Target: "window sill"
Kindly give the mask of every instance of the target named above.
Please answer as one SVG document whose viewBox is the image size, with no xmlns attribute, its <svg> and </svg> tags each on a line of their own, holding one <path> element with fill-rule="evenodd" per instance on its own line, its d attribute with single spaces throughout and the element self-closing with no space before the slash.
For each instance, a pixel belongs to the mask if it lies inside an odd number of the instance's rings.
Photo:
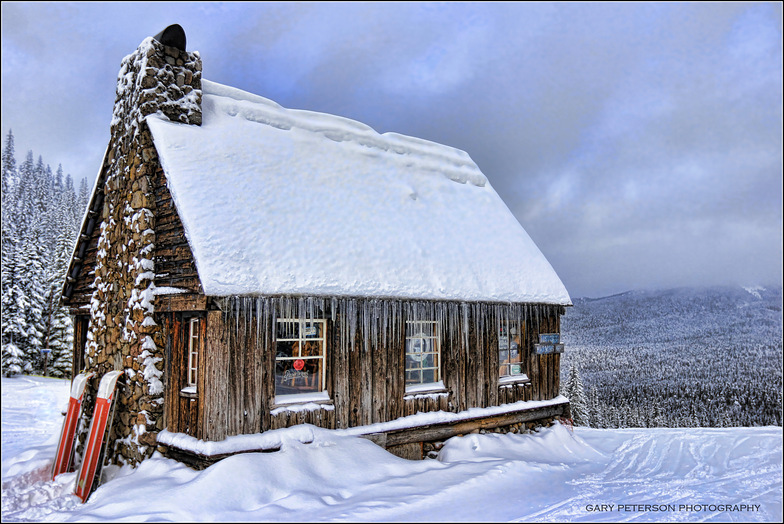
<svg viewBox="0 0 784 524">
<path fill-rule="evenodd" d="M 189 386 L 181 389 L 179 393 L 180 397 L 187 398 L 196 399 L 198 398 L 198 394 L 195 386 Z"/>
<path fill-rule="evenodd" d="M 526 374 L 521 374 L 519 375 L 515 375 L 500 377 L 498 383 L 500 387 L 510 387 L 516 385 L 522 386 L 531 382 L 529 378 Z"/>
<path fill-rule="evenodd" d="M 323 404 L 332 405 L 332 401 L 326 391 L 322 391 L 324 392 L 283 395 L 274 396 L 274 399 L 272 409 L 299 404 L 308 404 L 312 403 L 317 404 Z"/>
<path fill-rule="evenodd" d="M 406 387 L 404 399 L 420 396 L 448 394 L 449 392 L 444 385 L 442 380 L 435 383 L 418 385 Z"/>
</svg>

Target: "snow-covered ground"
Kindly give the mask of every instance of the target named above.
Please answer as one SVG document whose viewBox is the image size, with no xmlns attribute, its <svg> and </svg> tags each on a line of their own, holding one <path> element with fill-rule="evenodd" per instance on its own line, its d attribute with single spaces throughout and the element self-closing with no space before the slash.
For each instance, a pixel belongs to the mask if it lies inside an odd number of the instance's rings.
<svg viewBox="0 0 784 524">
<path fill-rule="evenodd" d="M 529 435 L 472 435 L 449 440 L 437 460 L 409 461 L 397 458 L 364 439 L 312 427 L 313 443 L 303 445 L 296 436 L 303 430 L 280 430 L 283 446 L 280 452 L 245 454 L 228 458 L 199 473 L 157 454 L 136 469 L 114 469 L 85 505 L 72 495 L 75 473 L 61 474 L 54 482 L 47 479 L 68 395 L 68 381 L 32 377 L 2 378 L 2 521 L 10 521 L 614 521 L 661 521 L 780 522 L 782 517 L 782 427 L 711 429 L 707 428 L 598 430 L 557 426 Z"/>
</svg>

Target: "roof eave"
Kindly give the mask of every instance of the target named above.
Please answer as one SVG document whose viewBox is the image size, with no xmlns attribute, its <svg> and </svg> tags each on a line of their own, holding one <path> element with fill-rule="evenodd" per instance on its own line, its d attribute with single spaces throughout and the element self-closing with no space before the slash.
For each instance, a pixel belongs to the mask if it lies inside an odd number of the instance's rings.
<svg viewBox="0 0 784 524">
<path fill-rule="evenodd" d="M 67 304 L 70 300 L 74 290 L 74 286 L 83 267 L 84 259 L 91 235 L 99 221 L 104 197 L 102 189 L 106 171 L 106 162 L 110 144 L 108 144 L 104 153 L 99 171 L 91 195 L 88 207 L 85 211 L 78 236 L 70 260 L 61 295 L 62 302 Z"/>
</svg>

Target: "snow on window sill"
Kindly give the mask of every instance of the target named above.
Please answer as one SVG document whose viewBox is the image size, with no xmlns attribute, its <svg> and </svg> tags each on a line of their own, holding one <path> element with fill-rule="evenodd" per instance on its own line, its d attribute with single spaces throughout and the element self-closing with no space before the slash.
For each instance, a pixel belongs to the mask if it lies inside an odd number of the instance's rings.
<svg viewBox="0 0 784 524">
<path fill-rule="evenodd" d="M 415 398 L 419 398 L 433 396 L 448 396 L 448 391 L 445 387 L 442 380 L 434 383 L 420 384 L 410 386 L 406 386 L 404 399 L 406 400 Z"/>
<path fill-rule="evenodd" d="M 504 387 L 511 387 L 514 385 L 519 385 L 521 386 L 525 384 L 530 383 L 529 377 L 525 374 L 521 374 L 517 375 L 513 375 L 505 376 L 499 378 L 499 386 Z"/>
<path fill-rule="evenodd" d="M 318 406 L 323 403 L 328 403 L 331 407 L 331 400 L 328 393 L 325 391 L 322 392 L 280 395 L 275 396 L 273 408 L 288 407 L 295 405 L 301 405 L 312 404 Z"/>
<path fill-rule="evenodd" d="M 189 386 L 182 389 L 181 388 L 180 395 L 181 397 L 196 398 L 198 397 L 197 393 L 197 389 L 196 386 Z"/>
</svg>

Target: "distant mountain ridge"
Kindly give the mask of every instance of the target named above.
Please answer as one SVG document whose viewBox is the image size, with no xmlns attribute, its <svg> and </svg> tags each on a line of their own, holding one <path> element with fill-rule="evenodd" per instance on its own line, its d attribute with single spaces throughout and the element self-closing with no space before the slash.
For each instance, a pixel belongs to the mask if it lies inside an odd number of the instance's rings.
<svg viewBox="0 0 784 524">
<path fill-rule="evenodd" d="M 562 318 L 562 338 L 567 347 L 562 362 L 562 381 L 566 377 L 569 367 L 576 362 L 586 389 L 595 388 L 595 410 L 604 410 L 619 426 L 626 425 L 781 425 L 782 343 L 782 286 L 718 287 L 680 288 L 652 291 L 629 291 L 601 298 L 577 298 Z"/>
</svg>

